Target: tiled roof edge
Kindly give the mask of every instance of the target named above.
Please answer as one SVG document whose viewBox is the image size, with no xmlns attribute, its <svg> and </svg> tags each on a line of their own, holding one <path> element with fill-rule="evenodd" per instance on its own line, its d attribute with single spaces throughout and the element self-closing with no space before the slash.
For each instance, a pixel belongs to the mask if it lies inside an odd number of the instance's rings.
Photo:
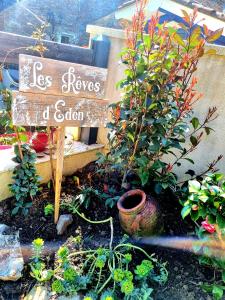
<svg viewBox="0 0 225 300">
<path fill-rule="evenodd" d="M 218 11 L 217 11 L 214 9 L 203 5 L 196 1 L 182 0 L 170 0 L 172 1 L 182 5 L 184 5 L 190 8 L 192 8 L 197 7 L 199 11 L 205 14 L 216 18 L 221 20 L 225 22 L 225 13 Z M 136 0 L 132 0 L 128 1 L 119 6 L 118 9 L 121 9 L 132 4 L 136 2 Z"/>
</svg>

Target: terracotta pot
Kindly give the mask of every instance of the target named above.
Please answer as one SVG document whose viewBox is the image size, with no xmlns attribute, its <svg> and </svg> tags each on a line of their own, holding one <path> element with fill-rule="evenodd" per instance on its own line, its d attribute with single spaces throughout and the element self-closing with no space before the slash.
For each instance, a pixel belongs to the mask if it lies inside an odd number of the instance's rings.
<svg viewBox="0 0 225 300">
<path fill-rule="evenodd" d="M 122 195 L 122 196 L 117 203 L 117 206 L 119 210 L 119 217 L 121 226 L 125 232 L 131 235 L 142 236 L 148 236 L 160 233 L 163 228 L 161 219 L 159 214 L 159 210 L 156 201 L 152 198 L 147 199 L 146 194 L 142 191 L 137 189 L 129 191 Z"/>
</svg>

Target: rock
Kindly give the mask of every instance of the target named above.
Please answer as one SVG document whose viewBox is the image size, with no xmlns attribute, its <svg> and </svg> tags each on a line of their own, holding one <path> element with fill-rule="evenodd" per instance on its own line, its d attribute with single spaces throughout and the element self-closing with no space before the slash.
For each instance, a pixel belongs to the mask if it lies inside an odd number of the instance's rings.
<svg viewBox="0 0 225 300">
<path fill-rule="evenodd" d="M 22 277 L 22 271 L 24 266 L 24 262 L 21 249 L 20 247 L 19 238 L 19 231 L 13 232 L 11 228 L 8 226 L 4 224 L 0 224 L 0 251 L 1 249 L 0 256 L 0 280 L 7 281 L 15 281 Z"/>
<path fill-rule="evenodd" d="M 25 296 L 24 300 L 47 300 L 51 297 L 49 297 L 49 293 L 46 287 L 37 285 L 35 285 L 32 289 L 27 296 Z"/>
<path fill-rule="evenodd" d="M 57 225 L 57 233 L 58 235 L 62 235 L 70 224 L 73 222 L 73 219 L 71 214 L 63 214 L 65 215 L 60 215 Z"/>
<path fill-rule="evenodd" d="M 174 271 L 177 272 L 178 271 L 178 267 L 174 267 Z"/>
<path fill-rule="evenodd" d="M 10 229 L 10 227 L 9 226 L 4 224 L 0 224 L 0 235 L 9 233 Z"/>
</svg>

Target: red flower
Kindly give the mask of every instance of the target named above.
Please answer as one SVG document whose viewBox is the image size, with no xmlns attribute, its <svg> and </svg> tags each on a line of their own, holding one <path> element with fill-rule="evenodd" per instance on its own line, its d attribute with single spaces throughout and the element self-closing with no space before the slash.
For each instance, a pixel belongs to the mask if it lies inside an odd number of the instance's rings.
<svg viewBox="0 0 225 300">
<path fill-rule="evenodd" d="M 214 225 L 213 224 L 209 224 L 207 218 L 206 219 L 206 220 L 201 223 L 202 227 L 207 231 L 210 233 L 214 233 L 216 230 Z"/>
</svg>

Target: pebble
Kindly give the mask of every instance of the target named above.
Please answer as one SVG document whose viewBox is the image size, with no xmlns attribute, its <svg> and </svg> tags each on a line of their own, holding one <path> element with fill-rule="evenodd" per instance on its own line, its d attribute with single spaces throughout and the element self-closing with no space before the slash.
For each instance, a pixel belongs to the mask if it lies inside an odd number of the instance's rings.
<svg viewBox="0 0 225 300">
<path fill-rule="evenodd" d="M 188 290 L 188 286 L 187 285 L 183 285 L 183 289 L 186 290 Z"/>
<path fill-rule="evenodd" d="M 73 222 L 73 218 L 71 214 L 63 214 L 65 215 L 60 215 L 56 228 L 57 228 L 57 233 L 58 235 L 62 235 L 70 224 Z"/>
<path fill-rule="evenodd" d="M 178 271 L 178 267 L 174 267 L 174 271 L 177 272 Z"/>
</svg>

